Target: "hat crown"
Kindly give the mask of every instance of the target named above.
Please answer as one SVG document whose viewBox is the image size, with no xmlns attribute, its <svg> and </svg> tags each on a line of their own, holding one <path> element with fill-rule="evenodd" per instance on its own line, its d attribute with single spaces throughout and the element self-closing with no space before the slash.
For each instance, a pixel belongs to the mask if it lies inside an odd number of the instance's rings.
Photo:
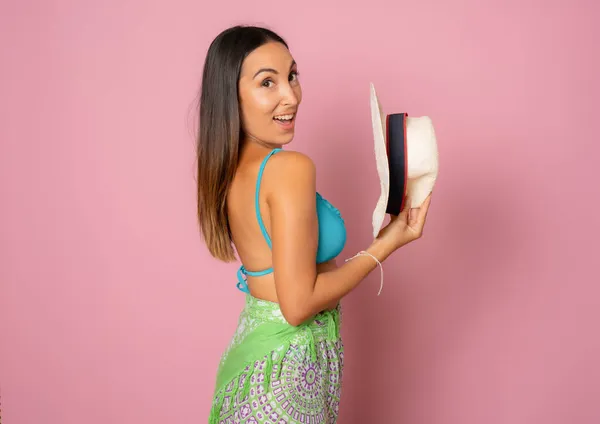
<svg viewBox="0 0 600 424">
<path fill-rule="evenodd" d="M 407 117 L 406 135 L 407 151 L 407 175 L 409 179 L 418 178 L 437 171 L 438 161 L 437 143 L 434 129 L 432 121 L 428 116 L 422 116 L 420 117 Z"/>
</svg>

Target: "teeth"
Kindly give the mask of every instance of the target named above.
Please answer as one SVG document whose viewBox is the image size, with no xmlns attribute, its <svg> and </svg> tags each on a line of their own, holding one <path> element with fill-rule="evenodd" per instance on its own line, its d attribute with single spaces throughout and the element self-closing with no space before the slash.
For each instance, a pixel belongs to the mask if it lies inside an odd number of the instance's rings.
<svg viewBox="0 0 600 424">
<path fill-rule="evenodd" d="M 291 114 L 287 115 L 283 115 L 277 116 L 273 119 L 282 120 L 291 120 L 293 118 L 294 114 Z"/>
</svg>

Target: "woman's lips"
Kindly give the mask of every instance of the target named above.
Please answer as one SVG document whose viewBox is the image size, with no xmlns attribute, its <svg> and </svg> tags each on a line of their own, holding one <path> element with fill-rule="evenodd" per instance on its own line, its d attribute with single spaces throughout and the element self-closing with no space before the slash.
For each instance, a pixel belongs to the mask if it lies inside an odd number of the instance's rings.
<svg viewBox="0 0 600 424">
<path fill-rule="evenodd" d="M 294 128 L 295 124 L 295 114 L 294 117 L 290 120 L 284 121 L 273 118 L 273 119 L 278 126 L 285 130 L 290 130 Z"/>
</svg>

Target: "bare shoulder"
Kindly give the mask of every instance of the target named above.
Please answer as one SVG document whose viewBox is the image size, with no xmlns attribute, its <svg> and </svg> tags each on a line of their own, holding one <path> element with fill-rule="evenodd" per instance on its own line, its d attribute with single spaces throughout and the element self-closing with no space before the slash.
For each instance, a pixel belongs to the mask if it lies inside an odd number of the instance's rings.
<svg viewBox="0 0 600 424">
<path fill-rule="evenodd" d="M 272 157 L 273 167 L 278 171 L 287 171 L 282 173 L 281 176 L 284 174 L 300 174 L 296 176 L 315 174 L 315 165 L 312 159 L 307 155 L 303 153 L 295 151 L 289 151 L 281 151 Z"/>
<path fill-rule="evenodd" d="M 295 151 L 285 151 L 279 152 L 270 159 L 272 161 L 269 179 L 274 182 L 273 187 L 278 190 L 287 189 L 301 185 L 308 185 L 310 189 L 315 185 L 316 173 L 316 168 L 312 159 L 307 155 L 303 153 Z"/>
</svg>

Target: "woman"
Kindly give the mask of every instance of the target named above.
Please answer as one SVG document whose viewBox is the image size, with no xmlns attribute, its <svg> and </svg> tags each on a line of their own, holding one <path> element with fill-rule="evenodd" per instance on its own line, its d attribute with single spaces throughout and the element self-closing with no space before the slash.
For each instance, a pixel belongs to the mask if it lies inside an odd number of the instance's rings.
<svg viewBox="0 0 600 424">
<path fill-rule="evenodd" d="M 209 423 L 335 423 L 338 415 L 343 365 L 343 346 L 340 336 L 340 300 L 397 249 L 421 236 L 429 204 L 429 197 L 419 210 L 405 210 L 385 227 L 371 245 L 338 268 L 335 261 L 346 243 L 346 230 L 340 212 L 316 191 L 315 166 L 307 155 L 282 148 L 293 140 L 296 118 L 302 97 L 298 68 L 284 40 L 272 31 L 262 28 L 237 26 L 224 31 L 212 43 L 207 54 L 202 80 L 198 142 L 198 213 L 202 235 L 211 254 L 222 261 L 234 261 L 236 252 L 242 264 L 238 272 L 237 288 L 246 293 L 246 304 L 240 316 L 238 328 L 220 361 Z"/>
</svg>

